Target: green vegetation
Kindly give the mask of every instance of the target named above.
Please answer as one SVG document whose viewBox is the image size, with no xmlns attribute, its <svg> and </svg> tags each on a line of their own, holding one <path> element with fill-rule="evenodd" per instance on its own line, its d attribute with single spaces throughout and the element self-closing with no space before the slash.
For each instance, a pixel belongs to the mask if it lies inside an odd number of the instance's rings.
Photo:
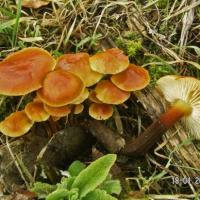
<svg viewBox="0 0 200 200">
<path fill-rule="evenodd" d="M 55 185 L 51 185 L 46 183 L 36 182 L 31 190 L 36 193 L 39 199 L 54 200 L 93 200 L 91 199 L 100 200 L 102 199 L 107 200 L 116 200 L 118 199 L 110 195 L 119 195 L 121 191 L 120 181 L 116 180 L 112 180 L 108 173 L 110 169 L 114 163 L 116 159 L 116 155 L 112 154 L 107 155 L 102 157 L 93 162 L 87 167 L 79 161 L 74 161 L 69 167 L 67 171 L 69 175 L 68 177 L 62 177 L 61 182 Z"/>
</svg>

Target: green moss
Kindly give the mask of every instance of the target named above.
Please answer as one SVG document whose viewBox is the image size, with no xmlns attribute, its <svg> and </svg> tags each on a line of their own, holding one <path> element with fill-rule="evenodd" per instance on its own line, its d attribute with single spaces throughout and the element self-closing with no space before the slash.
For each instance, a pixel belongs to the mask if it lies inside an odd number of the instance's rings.
<svg viewBox="0 0 200 200">
<path fill-rule="evenodd" d="M 166 9 L 164 8 L 168 7 L 169 1 L 170 0 L 158 0 L 157 4 L 158 8 Z"/>
<path fill-rule="evenodd" d="M 124 37 L 122 37 L 116 38 L 116 41 L 115 41 L 118 47 L 124 50 L 125 54 L 126 54 L 131 58 L 133 58 L 137 56 L 138 54 L 142 49 L 142 39 L 136 34 L 132 32 L 128 32 L 130 31 L 126 32 L 125 31 Z"/>
<path fill-rule="evenodd" d="M 53 52 L 52 50 L 52 55 L 56 58 L 57 58 L 63 55 L 63 53 L 59 51 L 55 50 Z"/>
<path fill-rule="evenodd" d="M 140 41 L 128 41 L 127 44 L 127 53 L 129 57 L 133 57 L 137 55 L 137 54 L 142 48 L 142 42 Z"/>
<path fill-rule="evenodd" d="M 151 65 L 150 64 L 149 71 L 151 78 L 151 83 L 154 84 L 155 84 L 158 79 L 163 76 L 171 74 L 174 74 L 174 70 L 170 69 L 172 68 L 167 65 L 153 65 L 155 64 Z"/>
</svg>

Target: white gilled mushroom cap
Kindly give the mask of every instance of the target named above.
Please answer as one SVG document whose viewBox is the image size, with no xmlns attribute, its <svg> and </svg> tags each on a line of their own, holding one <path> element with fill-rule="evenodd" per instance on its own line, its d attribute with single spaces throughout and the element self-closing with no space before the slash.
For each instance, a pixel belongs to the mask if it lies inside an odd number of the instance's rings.
<svg viewBox="0 0 200 200">
<path fill-rule="evenodd" d="M 166 100 L 171 103 L 175 103 L 180 100 L 184 102 L 186 104 L 191 107 L 191 109 L 189 113 L 181 118 L 181 120 L 187 131 L 196 139 L 200 139 L 200 80 L 196 79 L 192 77 L 185 77 L 174 75 L 169 75 L 161 78 L 157 81 L 157 85 L 159 89 L 163 94 Z"/>
</svg>

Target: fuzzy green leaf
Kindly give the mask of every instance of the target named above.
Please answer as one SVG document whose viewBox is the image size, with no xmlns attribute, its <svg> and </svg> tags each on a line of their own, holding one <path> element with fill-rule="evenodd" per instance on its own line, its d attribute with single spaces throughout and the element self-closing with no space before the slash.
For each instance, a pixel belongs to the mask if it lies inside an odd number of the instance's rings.
<svg viewBox="0 0 200 200">
<path fill-rule="evenodd" d="M 46 196 L 55 190 L 56 190 L 57 186 L 48 184 L 46 183 L 36 182 L 31 190 L 32 192 L 36 193 L 36 194 L 39 200 L 40 199 L 46 198 Z"/>
<path fill-rule="evenodd" d="M 46 197 L 46 200 L 78 200 L 78 190 L 79 189 L 75 188 L 71 190 L 63 189 L 64 188 L 59 188 L 53 192 Z"/>
<path fill-rule="evenodd" d="M 67 195 L 68 197 L 69 191 L 70 190 L 64 189 L 58 189 L 56 190 L 50 194 L 46 197 L 46 200 L 62 200 L 66 199 Z"/>
<path fill-rule="evenodd" d="M 69 191 L 70 190 L 60 188 L 56 190 L 50 194 L 46 197 L 46 200 L 78 200 L 78 189 L 73 189 Z"/>
<path fill-rule="evenodd" d="M 87 194 L 82 200 L 118 200 L 114 197 L 113 197 L 105 192 L 105 191 L 98 189 L 95 190 Z"/>
<path fill-rule="evenodd" d="M 115 194 L 119 195 L 121 191 L 122 187 L 121 189 L 120 181 L 118 180 L 107 180 L 109 181 L 105 181 L 100 188 L 103 190 L 104 190 L 109 194 Z"/>
<path fill-rule="evenodd" d="M 86 168 L 86 165 L 79 161 L 75 161 L 69 166 L 68 171 L 69 172 L 71 176 L 77 176 L 82 170 Z"/>
<path fill-rule="evenodd" d="M 75 177 L 64 177 L 61 179 L 61 183 L 56 185 L 58 185 L 58 188 L 62 188 L 70 190 L 73 183 L 75 179 Z"/>
<path fill-rule="evenodd" d="M 103 182 L 106 178 L 108 174 L 110 169 L 114 163 L 116 159 L 116 155 L 114 154 L 109 154 L 100 158 L 93 162 L 77 176 L 73 184 L 72 183 L 72 188 L 78 188 L 79 190 L 79 196 L 80 198 L 85 197 L 88 193 L 92 191 Z"/>
</svg>

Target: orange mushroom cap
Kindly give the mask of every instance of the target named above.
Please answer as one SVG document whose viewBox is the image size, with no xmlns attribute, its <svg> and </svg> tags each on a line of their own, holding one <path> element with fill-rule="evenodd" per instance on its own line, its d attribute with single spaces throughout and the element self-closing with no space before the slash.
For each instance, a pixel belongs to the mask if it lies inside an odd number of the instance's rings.
<svg viewBox="0 0 200 200">
<path fill-rule="evenodd" d="M 26 94 L 36 90 L 42 87 L 42 82 L 48 72 L 53 70 L 55 66 L 55 61 L 53 57 L 46 51 L 40 48 L 34 47 L 29 47 L 31 48 L 26 48 L 22 50 L 11 54 L 0 63 L 0 94 L 11 96 L 25 95 Z"/>
<path fill-rule="evenodd" d="M 89 97 L 88 97 L 91 102 L 98 103 L 104 103 L 100 101 L 96 96 L 96 92 L 93 90 L 91 90 L 89 94 Z"/>
<path fill-rule="evenodd" d="M 41 100 L 46 104 L 53 107 L 60 107 L 71 103 L 78 98 L 83 91 L 84 89 L 84 84 L 82 80 L 77 76 L 74 74 L 61 69 L 57 70 L 49 73 L 44 80 L 42 88 L 38 90 L 38 95 Z"/>
<path fill-rule="evenodd" d="M 43 103 L 37 100 L 38 101 L 34 101 L 29 103 L 25 106 L 25 111 L 26 115 L 30 118 L 29 119 L 35 122 L 39 122 L 46 121 L 48 119 L 50 115 L 44 110 L 44 106 Z"/>
<path fill-rule="evenodd" d="M 106 120 L 111 117 L 113 113 L 113 109 L 112 105 L 106 104 L 92 103 L 89 108 L 89 115 L 95 119 L 100 120 Z"/>
<path fill-rule="evenodd" d="M 75 104 L 74 113 L 75 114 L 80 114 L 84 109 L 84 105 L 82 104 L 77 104 L 76 106 Z"/>
<path fill-rule="evenodd" d="M 71 111 L 71 109 L 68 105 L 60 107 L 55 107 L 49 106 L 45 104 L 44 103 L 44 108 L 46 112 L 50 114 L 51 116 L 56 117 L 63 117 L 68 115 Z"/>
<path fill-rule="evenodd" d="M 80 77 L 84 82 L 87 87 L 91 86 L 95 84 L 101 79 L 103 75 L 97 72 L 91 70 L 91 68 L 89 62 L 89 55 L 86 53 L 77 53 L 75 54 L 65 54 L 58 58 L 56 67 L 59 68 L 61 68 L 68 71 L 73 73 Z"/>
<path fill-rule="evenodd" d="M 125 91 L 123 91 L 114 85 L 111 81 L 107 80 L 102 80 L 104 81 L 99 82 L 96 87 L 95 89 L 96 95 L 97 98 L 104 103 L 109 104 L 116 104 L 114 105 L 120 104 L 124 102 L 130 97 L 130 93 Z"/>
<path fill-rule="evenodd" d="M 33 102 L 42 102 L 42 101 L 38 95 L 38 94 L 34 97 Z"/>
<path fill-rule="evenodd" d="M 94 55 L 90 57 L 90 63 L 92 70 L 96 71 L 100 73 L 107 74 L 116 74 L 123 71 L 128 67 L 129 63 L 128 57 L 127 56 L 123 54 L 123 51 L 117 48 L 112 48 L 105 51 L 106 52 L 101 52 Z"/>
<path fill-rule="evenodd" d="M 18 137 L 23 135 L 29 131 L 33 124 L 33 121 L 30 120 L 24 111 L 18 111 L 13 113 L 7 117 L 1 122 L 0 123 L 0 131 L 5 135 L 12 137 Z"/>
<path fill-rule="evenodd" d="M 74 101 L 73 100 L 72 104 L 80 104 L 84 102 L 88 97 L 89 96 L 89 92 L 87 88 L 85 88 L 81 95 Z"/>
<path fill-rule="evenodd" d="M 130 64 L 128 68 L 122 72 L 119 73 L 111 76 L 111 80 L 116 86 L 122 90 L 127 91 L 134 91 L 142 89 L 148 85 L 150 80 L 149 74 L 148 71 L 141 67 L 137 66 L 133 64 Z"/>
</svg>

